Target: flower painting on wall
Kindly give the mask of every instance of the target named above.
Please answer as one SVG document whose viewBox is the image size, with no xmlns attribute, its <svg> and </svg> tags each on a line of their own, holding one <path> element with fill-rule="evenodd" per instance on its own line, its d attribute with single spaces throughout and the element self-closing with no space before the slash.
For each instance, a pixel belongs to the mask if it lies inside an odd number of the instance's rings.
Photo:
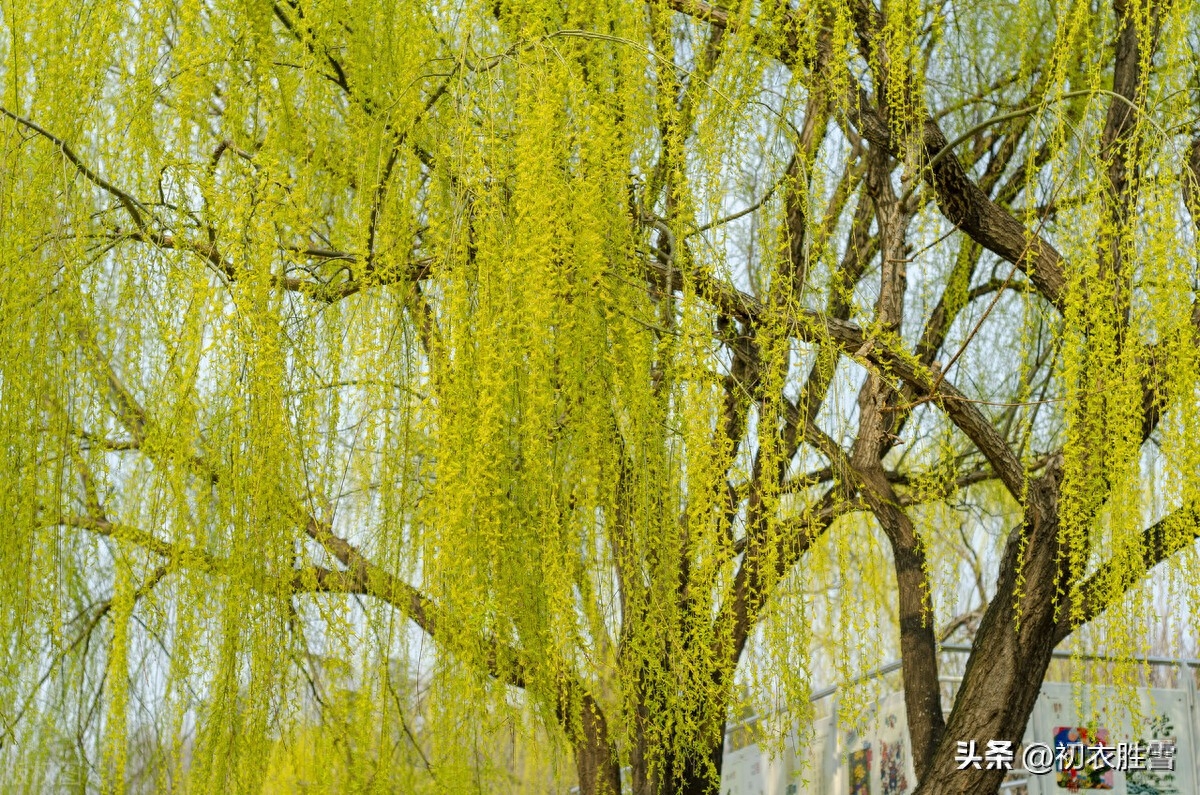
<svg viewBox="0 0 1200 795">
<path fill-rule="evenodd" d="M 870 795 L 870 779 L 871 751 L 869 745 L 865 744 L 862 749 L 849 754 L 849 767 L 850 795 Z"/>
<path fill-rule="evenodd" d="M 881 795 L 905 795 L 908 790 L 908 783 L 905 773 L 904 740 L 897 740 L 893 742 L 882 742 L 880 746 L 880 769 Z"/>
<path fill-rule="evenodd" d="M 1085 789 L 1110 790 L 1114 788 L 1114 772 L 1110 767 L 1094 765 L 1088 749 L 1092 747 L 1110 745 L 1108 730 L 1103 728 L 1092 729 L 1070 726 L 1054 728 L 1054 742 L 1056 753 L 1056 783 L 1059 788 L 1074 791 Z"/>
</svg>

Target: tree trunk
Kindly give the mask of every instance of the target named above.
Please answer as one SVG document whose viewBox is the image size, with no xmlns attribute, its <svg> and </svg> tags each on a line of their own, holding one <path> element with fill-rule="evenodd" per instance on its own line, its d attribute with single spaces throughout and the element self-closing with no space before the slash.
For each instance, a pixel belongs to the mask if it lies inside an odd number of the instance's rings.
<svg viewBox="0 0 1200 795">
<path fill-rule="evenodd" d="M 720 791 L 724 744 L 722 738 L 716 741 L 706 755 L 708 764 L 713 766 L 715 773 L 711 772 L 704 760 L 690 759 L 685 762 L 677 775 L 673 773 L 669 764 L 661 777 L 656 776 L 642 788 L 649 795 L 719 795 Z"/>
<path fill-rule="evenodd" d="M 580 716 L 580 730 L 574 742 L 575 759 L 580 795 L 621 795 L 621 775 L 619 759 L 615 745 L 611 740 L 604 714 L 590 696 L 585 696 Z"/>
<path fill-rule="evenodd" d="M 690 760 L 686 765 L 674 789 L 668 787 L 664 795 L 719 795 L 722 769 L 724 744 L 724 724 L 722 723 L 721 733 L 715 740 L 708 754 L 708 761 L 715 769 L 715 775 L 711 774 L 706 765 Z"/>
<path fill-rule="evenodd" d="M 944 734 L 916 791 L 917 795 L 932 795 L 996 793 L 1006 773 L 1002 770 L 958 769 L 957 743 L 975 741 L 980 749 L 990 740 L 1010 740 L 1014 749 L 1019 746 L 1057 641 L 1055 599 L 1060 573 L 1057 559 L 1057 466 L 1050 466 L 1050 472 L 1031 486 L 1023 532 L 1011 533 L 1004 552 L 996 594 L 982 620 L 957 698 Z"/>
</svg>

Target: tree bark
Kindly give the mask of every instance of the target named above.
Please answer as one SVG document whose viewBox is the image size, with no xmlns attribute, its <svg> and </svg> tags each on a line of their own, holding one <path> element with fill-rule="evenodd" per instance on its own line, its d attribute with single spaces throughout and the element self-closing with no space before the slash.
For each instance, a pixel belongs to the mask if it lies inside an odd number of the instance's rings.
<svg viewBox="0 0 1200 795">
<path fill-rule="evenodd" d="M 581 709 L 579 730 L 575 744 L 575 762 L 581 795 L 621 795 L 621 771 L 616 747 L 610 737 L 606 717 L 590 695 L 585 695 Z"/>
<path fill-rule="evenodd" d="M 1002 560 L 997 591 L 983 617 L 945 733 L 916 792 L 920 795 L 948 795 L 952 793 L 996 793 L 1006 771 L 969 768 L 958 770 L 957 743 L 974 741 L 984 747 L 989 740 L 1009 740 L 1016 749 L 1021 741 L 1056 643 L 1055 594 L 1061 575 L 1057 554 L 1058 504 L 1061 458 L 1047 466 L 1047 472 L 1031 485 L 1024 522 L 1008 539 Z"/>
</svg>

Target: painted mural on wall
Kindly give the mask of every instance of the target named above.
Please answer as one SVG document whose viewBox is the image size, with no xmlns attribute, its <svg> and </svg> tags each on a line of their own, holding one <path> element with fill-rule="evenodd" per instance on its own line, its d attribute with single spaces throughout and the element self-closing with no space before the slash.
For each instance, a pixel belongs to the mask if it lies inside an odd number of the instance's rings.
<svg viewBox="0 0 1200 795">
<path fill-rule="evenodd" d="M 890 712 L 884 720 L 885 735 L 895 735 L 894 739 L 886 737 L 880 739 L 880 795 L 905 795 L 908 791 L 908 778 L 906 774 L 906 741 L 902 733 L 900 720 L 896 714 Z"/>
<path fill-rule="evenodd" d="M 1177 773 L 1173 771 L 1145 770 L 1137 770 L 1127 773 L 1127 792 L 1131 795 L 1182 795 L 1182 791 L 1179 787 Z M 1146 718 L 1144 735 L 1138 739 L 1144 745 L 1148 745 L 1152 742 L 1166 742 L 1178 746 L 1179 736 L 1169 713 L 1163 713 Z"/>
<path fill-rule="evenodd" d="M 1060 726 L 1054 728 L 1054 743 L 1056 754 L 1056 782 L 1058 787 L 1069 790 L 1112 790 L 1114 786 L 1114 773 L 1111 768 L 1097 764 L 1095 760 L 1087 754 L 1087 749 L 1096 746 L 1111 746 L 1109 731 L 1105 728 L 1088 729 L 1087 727 Z"/>
<path fill-rule="evenodd" d="M 864 747 L 859 750 L 850 753 L 849 760 L 850 795 L 871 795 L 870 786 L 870 774 L 872 755 L 870 745 L 864 742 Z"/>
</svg>

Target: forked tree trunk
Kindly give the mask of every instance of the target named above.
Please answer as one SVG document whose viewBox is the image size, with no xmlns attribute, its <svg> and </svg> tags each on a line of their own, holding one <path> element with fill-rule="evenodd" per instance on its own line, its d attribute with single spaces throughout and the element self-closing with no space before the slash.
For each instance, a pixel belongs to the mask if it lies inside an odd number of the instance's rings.
<svg viewBox="0 0 1200 795">
<path fill-rule="evenodd" d="M 920 780 L 916 795 L 990 795 L 997 792 L 1006 772 L 1002 770 L 958 769 L 957 743 L 974 741 L 984 749 L 988 740 L 1010 740 L 1014 749 L 1019 747 L 1059 636 L 1055 608 L 1056 589 L 1061 575 L 1057 559 L 1057 482 L 1045 477 L 1031 487 L 1023 534 L 1012 533 L 1004 551 L 996 594 L 982 620 L 942 741 L 933 749 L 927 771 L 917 772 Z"/>
</svg>

